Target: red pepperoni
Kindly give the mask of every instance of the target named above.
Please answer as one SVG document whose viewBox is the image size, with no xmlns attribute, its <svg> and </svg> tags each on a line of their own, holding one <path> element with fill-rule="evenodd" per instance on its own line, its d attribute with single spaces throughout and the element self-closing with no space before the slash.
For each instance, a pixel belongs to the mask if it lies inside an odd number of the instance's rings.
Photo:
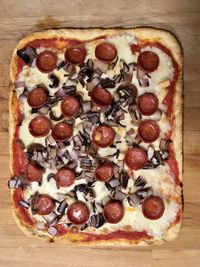
<svg viewBox="0 0 200 267">
<path fill-rule="evenodd" d="M 129 167 L 134 170 L 138 170 L 143 168 L 147 161 L 147 156 L 145 152 L 140 148 L 132 147 L 134 148 L 130 148 L 126 151 L 125 158 L 125 162 L 127 165 Z"/>
<path fill-rule="evenodd" d="M 151 120 L 145 120 L 140 123 L 138 129 L 138 133 L 141 138 L 144 142 L 149 143 L 153 142 L 159 137 L 160 131 L 158 124 L 155 121 Z"/>
<path fill-rule="evenodd" d="M 32 207 L 34 211 L 40 215 L 46 215 L 50 213 L 54 210 L 55 206 L 55 202 L 53 198 L 46 194 L 43 194 L 35 198 L 32 204 Z"/>
<path fill-rule="evenodd" d="M 61 105 L 61 109 L 63 114 L 68 117 L 72 117 L 78 114 L 80 108 L 80 104 L 77 98 L 73 96 L 67 96 L 62 100 Z"/>
<path fill-rule="evenodd" d="M 148 116 L 153 114 L 157 111 L 158 107 L 158 98 L 152 93 L 144 93 L 144 94 L 138 97 L 138 106 L 140 110 L 140 111 L 143 115 Z"/>
<path fill-rule="evenodd" d="M 69 139 L 72 135 L 73 133 L 73 129 L 72 125 L 64 122 L 61 122 L 57 124 L 53 127 L 52 132 L 52 134 L 53 138 L 57 141 L 65 141 Z"/>
<path fill-rule="evenodd" d="M 112 127 L 108 126 L 99 126 L 95 128 L 92 133 L 92 141 L 99 147 L 104 148 L 109 146 L 113 143 L 115 136 L 115 132 Z"/>
<path fill-rule="evenodd" d="M 55 175 L 55 177 L 54 177 L 56 181 L 58 186 L 63 187 L 67 187 L 71 185 L 75 182 L 75 175 L 73 171 L 65 167 L 58 170 L 58 171 Z"/>
<path fill-rule="evenodd" d="M 122 220 L 122 219 L 124 215 L 124 208 L 121 202 L 114 200 L 112 200 L 107 203 L 104 208 L 104 216 L 106 221 L 113 224 L 117 223 Z"/>
<path fill-rule="evenodd" d="M 67 216 L 70 221 L 74 224 L 79 225 L 85 224 L 88 221 L 89 217 L 89 210 L 85 203 L 80 201 L 77 201 L 68 207 L 67 212 Z"/>
<path fill-rule="evenodd" d="M 113 164 L 109 163 L 111 164 L 104 164 L 97 168 L 95 172 L 95 176 L 97 180 L 105 182 L 106 181 L 110 180 L 112 178 L 114 171 L 114 169 Z"/>
<path fill-rule="evenodd" d="M 100 43 L 100 44 L 96 46 L 95 50 L 95 54 L 96 58 L 100 59 L 99 60 L 111 62 L 112 61 L 116 58 L 117 54 L 117 51 L 114 45 L 110 44 L 111 43 L 103 42 L 105 43 Z"/>
<path fill-rule="evenodd" d="M 65 53 L 65 57 L 66 61 L 73 64 L 77 64 L 78 65 L 83 63 L 85 59 L 86 55 L 86 51 L 85 47 L 81 46 L 72 46 L 68 47 Z"/>
<path fill-rule="evenodd" d="M 156 196 L 151 196 L 147 198 L 146 198 L 143 203 L 142 208 L 143 215 L 147 218 L 152 220 L 156 220 L 160 218 L 163 215 L 165 208 L 163 201 L 160 197 Z"/>
<path fill-rule="evenodd" d="M 98 106 L 101 107 L 105 107 L 109 106 L 112 102 L 112 97 L 111 93 L 107 90 L 100 87 L 97 87 L 93 89 L 91 93 L 91 98 L 94 103 Z"/>
<path fill-rule="evenodd" d="M 140 51 L 140 46 L 137 44 L 132 44 L 131 46 L 131 50 L 134 55 L 135 53 Z"/>
<path fill-rule="evenodd" d="M 32 164 L 28 163 L 26 166 L 26 175 L 27 179 L 31 182 L 39 182 L 42 178 L 43 173 L 42 169 Z"/>
<path fill-rule="evenodd" d="M 47 102 L 48 100 L 47 89 L 46 89 L 43 87 L 38 87 L 36 88 L 35 88 L 29 92 L 27 97 L 27 101 L 30 107 L 31 106 L 32 108 L 36 108 L 41 106 Z"/>
<path fill-rule="evenodd" d="M 57 57 L 56 53 L 55 53 L 51 51 L 47 50 L 42 52 L 37 56 L 36 61 L 36 65 L 38 69 L 42 72 L 48 73 L 53 71 L 56 67 L 57 63 Z"/>
<path fill-rule="evenodd" d="M 147 72 L 151 72 L 155 71 L 158 67 L 159 63 L 159 59 L 158 55 L 153 52 L 149 51 L 147 51 L 140 53 L 140 55 L 138 57 L 138 61 L 137 59 L 138 66 L 142 69 Z"/>
<path fill-rule="evenodd" d="M 35 137 L 42 137 L 47 136 L 50 130 L 51 126 L 49 119 L 42 115 L 38 115 L 38 116 L 31 120 L 29 124 L 29 130 L 32 136 L 33 135 Z"/>
</svg>

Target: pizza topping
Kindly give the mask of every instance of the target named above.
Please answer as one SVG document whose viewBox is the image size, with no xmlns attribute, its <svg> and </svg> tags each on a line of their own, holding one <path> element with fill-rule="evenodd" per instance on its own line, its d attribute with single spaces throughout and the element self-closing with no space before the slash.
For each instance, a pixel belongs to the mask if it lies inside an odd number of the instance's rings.
<svg viewBox="0 0 200 267">
<path fill-rule="evenodd" d="M 112 127 L 104 125 L 105 126 L 99 126 L 94 129 L 92 133 L 92 140 L 96 146 L 103 148 L 110 146 L 113 142 L 115 137 L 115 133 Z"/>
<path fill-rule="evenodd" d="M 15 189 L 20 187 L 21 186 L 21 182 L 20 178 L 16 177 L 12 177 L 8 182 L 8 187 L 11 189 Z"/>
<path fill-rule="evenodd" d="M 111 93 L 107 90 L 100 87 L 97 87 L 93 89 L 91 93 L 91 98 L 93 102 L 94 103 L 98 106 L 101 107 L 105 107 L 109 106 L 112 102 L 112 97 Z"/>
<path fill-rule="evenodd" d="M 124 215 L 124 208 L 121 202 L 120 201 L 112 200 L 107 203 L 104 208 L 104 215 L 105 219 L 107 222 L 115 224 L 121 221 Z"/>
<path fill-rule="evenodd" d="M 49 50 L 46 50 L 37 55 L 36 61 L 36 65 L 38 69 L 42 72 L 47 73 L 51 72 L 56 68 L 57 62 L 57 55 L 53 52 Z"/>
<path fill-rule="evenodd" d="M 37 166 L 29 163 L 29 164 L 26 165 L 26 175 L 27 179 L 31 182 L 38 182 L 42 179 L 43 171 L 41 167 L 40 168 Z"/>
<path fill-rule="evenodd" d="M 68 207 L 67 212 L 67 216 L 68 218 L 73 224 L 78 225 L 82 225 L 86 223 L 88 221 L 89 217 L 89 212 L 88 208 L 84 202 L 78 201 Z"/>
<path fill-rule="evenodd" d="M 140 136 L 144 142 L 150 143 L 155 141 L 159 137 L 160 131 L 158 124 L 155 121 L 151 120 L 144 120 L 146 121 L 142 121 L 139 125 L 138 130 L 139 137 Z"/>
<path fill-rule="evenodd" d="M 61 168 L 55 175 L 55 177 L 54 177 L 56 181 L 58 186 L 63 187 L 67 187 L 73 184 L 75 180 L 75 175 L 73 171 L 65 167 L 66 168 Z"/>
<path fill-rule="evenodd" d="M 57 124 L 53 127 L 52 132 L 52 134 L 53 138 L 57 141 L 65 141 L 71 138 L 71 137 L 73 133 L 73 128 L 71 124 L 63 122 L 61 122 Z"/>
<path fill-rule="evenodd" d="M 46 103 L 47 103 L 48 99 L 48 96 L 47 89 L 43 87 L 39 87 L 39 86 L 35 88 L 30 91 L 27 96 L 27 101 L 29 105 L 33 108 L 37 108 L 40 107 Z"/>
<path fill-rule="evenodd" d="M 114 45 L 110 44 L 111 43 L 103 42 L 105 43 L 100 43 L 100 44 L 96 46 L 95 51 L 95 55 L 97 59 L 108 62 L 112 62 L 116 57 L 117 55 L 117 51 Z"/>
<path fill-rule="evenodd" d="M 146 198 L 143 203 L 142 208 L 143 215 L 147 218 L 151 220 L 156 220 L 160 218 L 163 215 L 165 208 L 163 201 L 160 197 L 156 196 L 151 196 L 147 198 Z"/>
<path fill-rule="evenodd" d="M 32 119 L 29 124 L 29 130 L 32 136 L 33 135 L 35 137 L 42 137 L 46 136 L 50 132 L 51 126 L 50 122 L 48 118 L 42 115 L 38 115 L 38 116 Z"/>
<path fill-rule="evenodd" d="M 76 64 L 78 65 L 83 64 L 84 61 L 86 56 L 86 51 L 84 47 L 85 46 L 71 46 L 67 48 L 65 53 L 65 57 L 66 61 L 71 63 L 72 64 Z"/>
<path fill-rule="evenodd" d="M 106 181 L 110 180 L 112 177 L 114 173 L 114 168 L 112 164 L 110 163 L 111 164 L 107 163 L 109 164 L 104 164 L 97 168 L 95 172 L 95 176 L 97 180 L 105 182 Z"/>
<path fill-rule="evenodd" d="M 153 114 L 157 111 L 158 107 L 158 99 L 154 94 L 150 93 L 146 93 L 138 97 L 138 106 L 140 110 L 140 111 L 143 115 L 148 116 Z"/>
<path fill-rule="evenodd" d="M 17 50 L 17 55 L 23 60 L 25 64 L 27 64 L 31 63 L 36 56 L 36 52 L 34 48 L 30 47 L 26 47 L 25 49 L 21 49 Z"/>
<path fill-rule="evenodd" d="M 49 76 L 49 78 L 52 82 L 53 83 L 48 86 L 51 88 L 57 88 L 59 86 L 60 80 L 59 79 L 55 74 L 51 73 Z"/>
<path fill-rule="evenodd" d="M 46 215 L 50 213 L 54 210 L 55 206 L 55 202 L 49 195 L 43 194 L 42 195 L 36 196 L 32 201 L 32 211 L 40 215 Z"/>
<path fill-rule="evenodd" d="M 68 117 L 72 117 L 77 115 L 79 111 L 80 107 L 80 104 L 77 98 L 73 96 L 67 96 L 62 100 L 61 105 L 61 109 L 63 114 Z"/>
<path fill-rule="evenodd" d="M 124 160 L 125 160 L 125 162 L 131 169 L 136 170 L 142 169 L 145 165 L 147 161 L 147 156 L 143 149 L 135 147 L 131 148 L 129 148 L 126 152 Z"/>
<path fill-rule="evenodd" d="M 137 62 L 139 67 L 143 70 L 148 73 L 150 73 L 154 71 L 158 68 L 159 62 L 159 58 L 157 54 L 153 52 L 149 51 L 145 51 L 139 54 Z"/>
</svg>

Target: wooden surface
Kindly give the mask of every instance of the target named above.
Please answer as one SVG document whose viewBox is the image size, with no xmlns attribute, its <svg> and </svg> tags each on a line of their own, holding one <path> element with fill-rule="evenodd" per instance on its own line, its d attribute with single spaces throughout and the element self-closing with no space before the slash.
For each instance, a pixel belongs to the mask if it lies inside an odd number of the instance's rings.
<svg viewBox="0 0 200 267">
<path fill-rule="evenodd" d="M 200 87 L 199 83 L 200 71 L 200 0 L 176 0 L 148 1 L 143 0 L 135 1 L 120 0 L 96 1 L 92 0 L 80 1 L 38 0 L 32 1 L 0 0 L 0 108 L 1 112 L 0 119 L 0 266 L 30 267 L 34 266 L 41 267 L 51 266 L 86 267 L 92 266 L 99 267 L 103 266 L 118 267 L 142 267 L 162 267 L 167 266 L 196 267 L 200 266 L 200 137 Z M 174 241 L 161 246 L 137 248 L 91 248 L 69 247 L 62 243 L 48 244 L 36 239 L 25 236 L 18 228 L 12 218 L 9 206 L 10 202 L 9 197 L 10 193 L 7 187 L 7 181 L 9 177 L 8 156 L 8 107 L 9 63 L 12 51 L 16 45 L 18 40 L 24 36 L 34 31 L 55 27 L 114 27 L 118 26 L 131 27 L 138 25 L 146 25 L 159 26 L 176 32 L 183 46 L 185 62 L 184 115 L 184 184 L 185 210 L 183 224 L 179 237 Z"/>
</svg>

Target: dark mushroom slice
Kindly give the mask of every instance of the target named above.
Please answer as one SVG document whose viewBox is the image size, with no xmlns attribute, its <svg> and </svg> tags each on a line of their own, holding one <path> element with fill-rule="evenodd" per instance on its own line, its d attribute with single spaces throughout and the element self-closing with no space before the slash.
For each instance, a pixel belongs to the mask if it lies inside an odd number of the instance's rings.
<svg viewBox="0 0 200 267">
<path fill-rule="evenodd" d="M 26 201 L 22 199 L 23 200 L 21 200 L 17 203 L 22 207 L 26 209 L 28 209 L 30 207 L 30 203 L 29 203 Z"/>
<path fill-rule="evenodd" d="M 58 117 L 56 116 L 55 115 L 52 110 L 51 110 L 49 114 L 50 118 L 54 121 L 59 121 L 63 119 L 64 117 L 64 115 L 62 114 L 59 116 Z"/>
<path fill-rule="evenodd" d="M 161 139 L 160 141 L 159 148 L 162 152 L 167 151 L 168 151 L 169 147 L 169 144 L 173 141 L 166 139 Z"/>
<path fill-rule="evenodd" d="M 64 60 L 62 61 L 57 65 L 56 69 L 59 70 L 65 66 L 66 64 Z"/>
<path fill-rule="evenodd" d="M 123 172 L 122 172 L 120 176 L 120 182 L 123 189 L 126 189 L 128 185 L 129 177 L 127 173 Z"/>
<path fill-rule="evenodd" d="M 139 196 L 135 193 L 133 193 L 129 195 L 127 199 L 128 199 L 128 201 L 129 205 L 135 207 L 140 204 L 141 204 L 142 200 L 140 196 Z"/>
<path fill-rule="evenodd" d="M 147 182 L 146 181 L 143 177 L 139 176 L 136 180 L 135 179 L 134 186 L 138 189 L 136 190 L 144 188 L 144 186 L 145 186 Z"/>
<path fill-rule="evenodd" d="M 52 83 L 52 84 L 49 85 L 50 88 L 57 88 L 59 85 L 60 81 L 58 77 L 53 73 L 52 73 L 47 77 L 50 79 Z"/>
<path fill-rule="evenodd" d="M 153 192 L 152 187 L 147 187 L 140 189 L 135 193 L 142 199 L 144 199 L 150 196 L 150 194 L 151 196 Z"/>
<path fill-rule="evenodd" d="M 58 213 L 64 214 L 67 207 L 68 207 L 68 203 L 65 201 L 67 200 L 63 200 L 58 207 L 57 210 Z"/>
<path fill-rule="evenodd" d="M 105 222 L 105 221 L 104 217 L 102 213 L 98 213 L 100 214 L 95 214 L 90 217 L 90 219 L 89 223 L 91 227 L 98 228 L 102 226 Z"/>
<path fill-rule="evenodd" d="M 27 64 L 31 63 L 36 56 L 37 54 L 36 55 L 36 51 L 35 49 L 31 47 L 26 47 L 28 48 L 22 49 L 17 50 L 17 55 L 23 60 L 25 64 Z"/>
<path fill-rule="evenodd" d="M 100 84 L 102 88 L 115 88 L 115 81 L 108 78 L 104 78 L 106 79 L 101 79 L 101 80 Z"/>
<path fill-rule="evenodd" d="M 94 72 L 95 71 L 91 68 L 88 67 L 84 67 L 79 71 L 78 75 L 78 79 L 82 86 L 84 87 L 86 84 L 86 83 L 91 81 L 92 80 L 92 76 Z"/>
<path fill-rule="evenodd" d="M 164 167 L 165 163 L 162 158 L 162 156 L 160 152 L 161 151 L 155 151 L 154 154 L 154 158 L 152 159 L 152 163 L 155 158 L 158 164 L 159 165 L 163 165 Z"/>
</svg>

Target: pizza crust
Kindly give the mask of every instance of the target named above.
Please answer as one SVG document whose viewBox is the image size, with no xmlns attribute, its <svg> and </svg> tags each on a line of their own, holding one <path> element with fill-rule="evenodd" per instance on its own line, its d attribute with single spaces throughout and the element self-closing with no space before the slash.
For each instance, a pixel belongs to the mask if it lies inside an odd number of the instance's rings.
<svg viewBox="0 0 200 267">
<path fill-rule="evenodd" d="M 147 27 L 137 27 L 139 28 L 127 29 L 68 29 L 50 30 L 42 32 L 36 32 L 26 37 L 20 41 L 13 52 L 10 67 L 10 76 L 11 80 L 9 102 L 10 111 L 9 116 L 9 139 L 10 161 L 11 176 L 13 173 L 13 141 L 16 124 L 15 116 L 17 104 L 17 99 L 13 90 L 13 86 L 17 73 L 17 58 L 16 51 L 24 47 L 28 43 L 36 39 L 44 38 L 43 39 L 63 37 L 67 39 L 88 40 L 92 40 L 95 38 L 106 35 L 113 35 L 127 33 L 131 33 L 140 39 L 142 39 L 153 42 L 159 42 L 170 50 L 179 68 L 179 74 L 175 89 L 175 94 L 173 106 L 175 111 L 174 115 L 175 117 L 175 126 L 173 130 L 172 135 L 174 146 L 175 157 L 178 163 L 179 173 L 179 180 L 182 181 L 182 124 L 183 102 L 182 92 L 183 88 L 182 71 L 182 60 L 183 62 L 182 50 L 180 44 L 174 35 L 170 32 L 165 30 Z M 26 235 L 30 236 L 34 236 L 54 242 L 56 240 L 63 240 L 72 244 L 78 245 L 97 246 L 106 246 L 113 245 L 117 246 L 128 245 L 138 245 L 142 246 L 151 244 L 155 245 L 164 243 L 166 241 L 170 241 L 176 238 L 180 230 L 182 218 L 182 213 L 180 219 L 177 223 L 171 225 L 164 235 L 162 240 L 153 239 L 149 240 L 142 239 L 136 240 L 129 240 L 120 238 L 113 240 L 84 241 L 83 235 L 79 234 L 68 234 L 57 237 L 53 237 L 47 232 L 25 226 L 18 216 L 16 209 L 12 202 L 12 213 L 17 224 Z M 182 204 L 181 195 L 180 196 L 180 208 L 182 208 Z M 11 190 L 11 200 L 13 195 L 14 190 Z"/>
</svg>

